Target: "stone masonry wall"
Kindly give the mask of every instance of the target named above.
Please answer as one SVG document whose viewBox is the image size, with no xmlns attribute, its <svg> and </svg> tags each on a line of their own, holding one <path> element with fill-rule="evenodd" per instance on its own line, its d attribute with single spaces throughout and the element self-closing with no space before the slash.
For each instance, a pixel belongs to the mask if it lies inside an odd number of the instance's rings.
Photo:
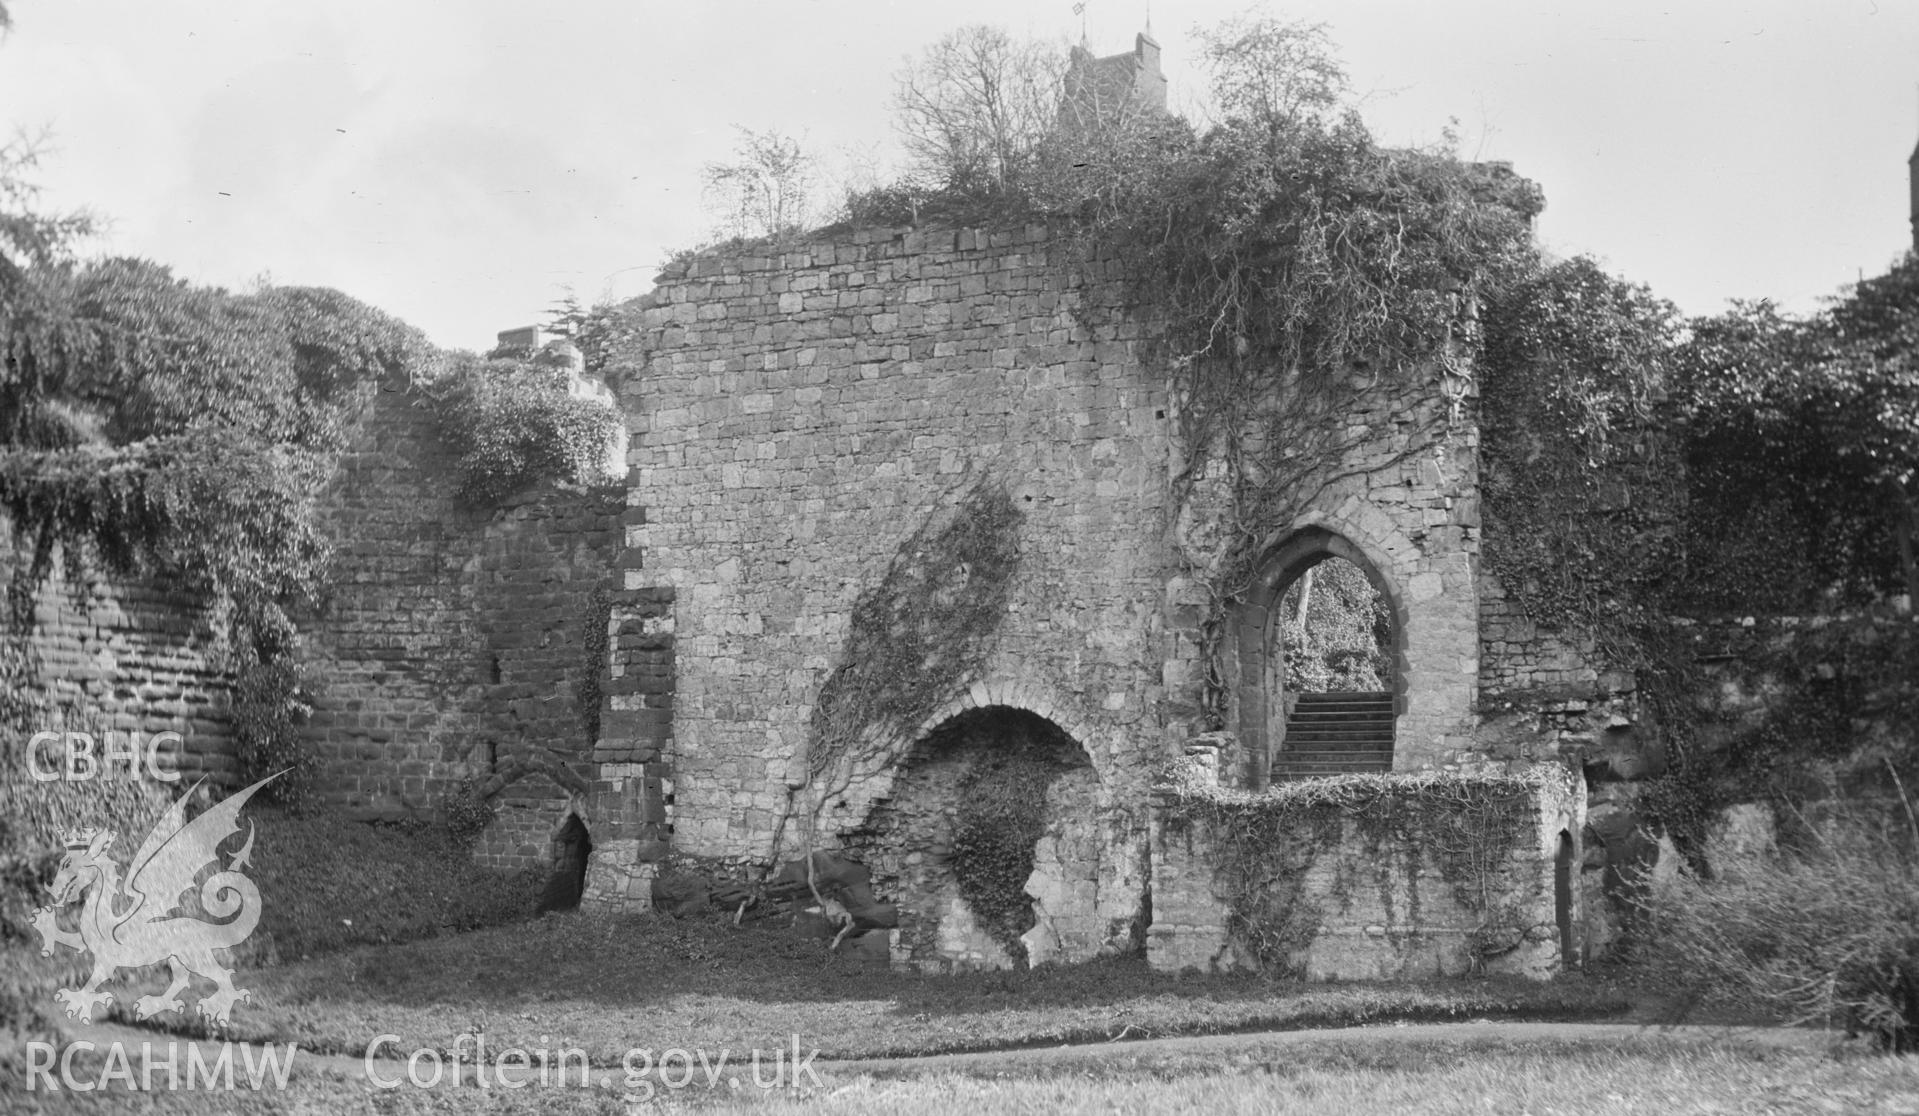
<svg viewBox="0 0 1919 1116">
<path fill-rule="evenodd" d="M 628 487 L 535 489 L 490 508 L 466 508 L 454 497 L 458 478 L 428 399 L 395 380 L 374 400 L 327 496 L 327 517 L 338 549 L 330 596 L 320 614 L 304 622 L 303 665 L 316 693 L 306 738 L 324 761 L 323 792 L 335 804 L 368 817 L 431 815 L 463 778 L 491 797 L 497 816 L 476 851 L 501 867 L 542 867 L 551 863 L 552 839 L 569 811 L 584 813 L 595 843 L 621 810 L 592 793 L 600 760 L 644 746 L 656 753 L 668 736 L 663 726 L 643 727 L 636 707 L 671 691 L 670 666 L 645 684 L 658 693 L 642 696 L 640 679 L 612 677 L 609 652 L 626 639 L 634 609 L 651 607 L 620 587 L 624 525 L 644 517 L 626 506 Z"/>
<path fill-rule="evenodd" d="M 1462 904 L 1433 850 L 1408 846 L 1374 848 L 1353 818 L 1343 818 L 1336 839 L 1316 854 L 1297 878 L 1298 891 L 1282 905 L 1291 914 L 1312 911 L 1318 922 L 1306 948 L 1292 958 L 1308 979 L 1397 979 L 1484 970 L 1546 977 L 1563 965 L 1561 930 L 1579 934 L 1576 876 L 1568 876 L 1561 895 L 1554 876 L 1562 832 L 1571 840 L 1566 863 L 1575 874 L 1583 812 L 1583 789 L 1574 777 L 1543 775 L 1530 797 L 1530 825 L 1485 878 L 1492 883 L 1485 910 L 1498 913 L 1498 933 L 1485 932 L 1486 916 Z M 1183 814 L 1171 800 L 1161 799 L 1154 806 L 1152 872 L 1153 922 L 1147 933 L 1148 963 L 1161 970 L 1257 970 L 1260 960 L 1233 934 L 1229 888 L 1215 873 L 1217 835 L 1205 821 Z M 1435 809 L 1443 797 L 1421 807 Z"/>
<path fill-rule="evenodd" d="M 1474 736 L 1476 673 L 1479 667 L 1477 576 L 1480 539 L 1476 429 L 1466 382 L 1434 364 L 1396 383 L 1366 372 L 1376 383 L 1356 395 L 1352 409 L 1344 414 L 1340 450 L 1305 473 L 1298 488 L 1309 495 L 1296 519 L 1275 529 L 1267 539 L 1269 559 L 1234 619 L 1236 630 L 1222 643 L 1224 675 L 1236 680 L 1229 724 L 1256 755 L 1230 758 L 1247 786 L 1262 786 L 1263 748 L 1280 748 L 1284 713 L 1277 698 L 1277 642 L 1270 622 L 1296 563 L 1294 541 L 1313 531 L 1329 532 L 1348 542 L 1383 579 L 1394 616 L 1393 688 L 1397 712 L 1394 771 L 1471 767 L 1482 761 Z M 1177 588 L 1191 614 L 1201 608 L 1203 589 L 1183 580 Z"/>
<path fill-rule="evenodd" d="M 624 376 L 623 400 L 633 434 L 630 458 L 649 516 L 627 539 L 647 555 L 646 571 L 628 571 L 628 587 L 663 585 L 676 591 L 675 850 L 695 858 L 765 862 L 791 786 L 801 780 L 811 707 L 844 648 L 852 602 L 880 579 L 904 539 L 984 477 L 1005 484 L 1022 513 L 1020 573 L 983 676 L 955 681 L 953 700 L 924 729 L 971 707 L 1000 704 L 1046 716 L 1086 749 L 1109 802 L 1136 775 L 1164 732 L 1163 533 L 1171 427 L 1163 388 L 1140 364 L 1141 329 L 1116 312 L 1117 292 L 1035 227 L 1015 230 L 870 231 L 773 255 L 709 255 L 662 279 L 640 310 L 645 335 Z M 823 836 L 859 824 L 891 772 L 852 789 L 823 828 Z"/>
</svg>

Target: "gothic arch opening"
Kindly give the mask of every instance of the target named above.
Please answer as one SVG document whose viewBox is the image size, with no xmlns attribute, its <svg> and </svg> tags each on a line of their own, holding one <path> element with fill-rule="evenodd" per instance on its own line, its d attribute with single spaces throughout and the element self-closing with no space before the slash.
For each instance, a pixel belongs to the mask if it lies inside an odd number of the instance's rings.
<svg viewBox="0 0 1919 1116">
<path fill-rule="evenodd" d="M 847 844 L 871 869 L 874 888 L 898 906 L 900 950 L 921 967 L 1022 968 L 1048 961 L 1078 961 L 1095 955 L 1106 935 L 1098 904 L 1100 849 L 1097 776 L 1082 746 L 1051 720 L 1015 707 L 992 706 L 959 713 L 930 732 L 910 750 L 888 797 L 877 802 L 861 830 L 847 835 Z"/>
<path fill-rule="evenodd" d="M 1246 780 L 1256 786 L 1271 781 L 1359 771 L 1392 770 L 1396 719 L 1401 709 L 1405 619 L 1391 585 L 1361 550 L 1343 536 L 1317 527 L 1294 533 L 1267 554 L 1238 618 L 1239 688 L 1239 735 L 1248 750 Z"/>
</svg>

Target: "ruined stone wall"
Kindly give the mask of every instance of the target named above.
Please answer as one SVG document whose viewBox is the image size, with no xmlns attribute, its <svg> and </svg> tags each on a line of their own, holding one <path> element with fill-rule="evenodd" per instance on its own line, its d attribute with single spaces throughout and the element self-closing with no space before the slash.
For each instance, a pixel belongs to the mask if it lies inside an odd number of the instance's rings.
<svg viewBox="0 0 1919 1116">
<path fill-rule="evenodd" d="M 1486 971 L 1546 976 L 1562 967 L 1564 948 L 1578 949 L 1581 896 L 1578 887 L 1579 836 L 1584 816 L 1583 787 L 1573 775 L 1541 775 L 1530 790 L 1518 839 L 1495 853 L 1485 872 L 1459 876 L 1460 861 L 1446 862 L 1447 851 L 1407 840 L 1383 841 L 1350 815 L 1335 821 L 1329 835 L 1314 835 L 1307 824 L 1294 837 L 1312 847 L 1303 864 L 1282 867 L 1276 855 L 1264 892 L 1232 900 L 1237 888 L 1220 868 L 1223 837 L 1211 823 L 1162 798 L 1153 808 L 1152 923 L 1147 932 L 1147 960 L 1158 970 L 1272 970 L 1275 958 L 1261 959 L 1235 924 L 1241 919 L 1284 918 L 1287 935 L 1299 944 L 1286 960 L 1308 979 L 1392 979 Z M 1441 794 L 1419 803 L 1420 810 L 1460 809 L 1452 796 Z M 1460 813 L 1462 831 L 1484 823 Z M 1427 825 L 1422 830 L 1433 834 L 1449 827 Z"/>
<path fill-rule="evenodd" d="M 1490 570 L 1482 570 L 1479 581 L 1479 626 L 1482 648 L 1478 673 L 1482 700 L 1490 710 L 1508 704 L 1568 697 L 1590 697 L 1601 691 L 1601 673 L 1595 665 L 1596 653 L 1589 640 L 1581 640 L 1536 624 Z"/>
<path fill-rule="evenodd" d="M 709 255 L 666 277 L 643 305 L 640 358 L 624 375 L 623 401 L 633 433 L 630 458 L 649 517 L 627 540 L 646 552 L 647 570 L 628 572 L 628 586 L 663 585 L 676 590 L 675 848 L 691 857 L 764 860 L 803 763 L 813 705 L 844 649 L 853 601 L 881 578 L 903 541 L 983 478 L 1004 484 L 1022 515 L 1019 568 L 1006 614 L 979 679 L 955 679 L 950 703 L 924 727 L 975 706 L 1004 705 L 1047 717 L 1084 747 L 1110 798 L 1116 783 L 1133 783 L 1161 736 L 1167 644 L 1161 618 L 1167 561 L 1163 538 L 1172 421 L 1159 379 L 1140 364 L 1141 329 L 1117 312 L 1117 295 L 1037 228 L 996 231 L 871 231 L 774 255 Z M 826 834 L 859 824 L 892 774 L 855 786 L 827 823 Z"/>
<path fill-rule="evenodd" d="M 126 748 L 135 733 L 143 744 L 165 733 L 179 734 L 180 743 L 163 742 L 160 750 L 162 771 L 176 771 L 187 785 L 203 776 L 218 787 L 236 787 L 237 767 L 228 716 L 232 679 L 220 659 L 201 602 L 189 595 L 136 579 L 109 579 L 95 574 L 78 583 L 68 581 L 64 565 L 56 556 L 52 574 L 33 596 L 31 629 L 25 644 L 30 711 L 27 733 L 79 731 L 94 736 L 96 758 L 110 739 L 116 748 Z M 22 557 L 0 548 L 0 578 L 8 578 Z M 57 763 L 65 744 L 43 747 L 43 766 Z M 8 762 L 24 762 L 25 739 Z M 10 526 L 0 518 L 0 539 L 10 538 Z M 109 771 L 123 772 L 119 761 Z"/>
<path fill-rule="evenodd" d="M 492 795 L 500 816 L 481 845 L 482 857 L 509 867 L 545 864 L 564 802 L 590 782 L 604 716 L 609 618 L 618 601 L 622 521 L 627 517 L 625 485 L 588 490 L 540 488 L 487 508 L 464 507 L 455 496 L 458 478 L 429 401 L 401 381 L 384 383 L 325 497 L 326 528 L 338 548 L 327 600 L 317 615 L 303 620 L 302 666 L 315 698 L 305 737 L 323 763 L 321 788 L 328 800 L 364 817 L 432 816 L 457 782 L 470 776 Z"/>
<path fill-rule="evenodd" d="M 1145 764 L 1210 726 L 1207 580 L 1223 549 L 1229 495 L 1217 477 L 1198 477 L 1182 507 L 1173 507 L 1175 478 L 1189 463 L 1150 328 L 1126 314 L 1114 265 L 1081 257 L 1042 227 L 1004 230 L 871 230 L 757 255 L 751 248 L 696 257 L 663 278 L 638 309 L 642 337 L 626 360 L 622 401 L 634 433 L 629 457 L 650 516 L 627 540 L 648 555 L 627 586 L 665 585 L 677 590 L 676 849 L 696 858 L 764 860 L 803 773 L 809 722 L 823 683 L 843 657 L 853 601 L 881 579 L 902 543 L 984 477 L 1006 484 L 1023 514 L 1020 573 L 989 661 L 919 733 L 969 709 L 998 704 L 1044 715 L 1082 743 L 1102 781 L 1104 800 L 1143 809 Z M 1474 738 L 1479 667 L 1477 444 L 1469 379 L 1453 364 L 1438 362 L 1394 381 L 1360 369 L 1327 459 L 1302 468 L 1300 514 L 1266 540 L 1275 549 L 1312 527 L 1346 538 L 1387 583 L 1397 617 L 1398 770 L 1471 767 L 1486 759 Z M 856 827 L 886 794 L 890 771 L 878 771 L 828 808 L 831 832 Z M 1229 634 L 1222 649 L 1228 704 L 1244 701 L 1261 669 Z M 1217 709 L 1250 750 L 1268 746 L 1248 725 L 1281 718 Z M 1300 446 L 1259 448 L 1281 462 Z"/>
</svg>

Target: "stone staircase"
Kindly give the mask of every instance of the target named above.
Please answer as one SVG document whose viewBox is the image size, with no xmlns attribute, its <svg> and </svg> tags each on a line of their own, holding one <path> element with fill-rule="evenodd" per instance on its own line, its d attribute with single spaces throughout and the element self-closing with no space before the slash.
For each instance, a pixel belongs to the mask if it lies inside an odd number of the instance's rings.
<svg viewBox="0 0 1919 1116">
<path fill-rule="evenodd" d="M 1391 692 L 1300 693 L 1287 724 L 1283 748 L 1274 758 L 1270 777 L 1273 782 L 1355 772 L 1390 772 L 1394 747 L 1394 701 Z"/>
</svg>

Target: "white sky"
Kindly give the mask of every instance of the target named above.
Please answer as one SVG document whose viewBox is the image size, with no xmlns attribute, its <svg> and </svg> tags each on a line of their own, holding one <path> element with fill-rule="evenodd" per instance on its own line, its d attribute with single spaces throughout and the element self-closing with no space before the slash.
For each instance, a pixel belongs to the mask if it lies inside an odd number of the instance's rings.
<svg viewBox="0 0 1919 1116">
<path fill-rule="evenodd" d="M 730 156 L 736 124 L 800 134 L 829 159 L 887 157 L 891 76 L 907 55 L 963 22 L 997 23 L 1017 33 L 1077 39 L 1071 3 L 674 0 L 330 0 L 323 4 L 229 0 L 8 0 L 16 27 L 0 45 L 0 127 L 51 130 L 54 150 L 39 176 L 49 208 L 89 208 L 112 222 L 98 249 L 151 257 L 198 281 L 238 286 L 254 278 L 336 287 L 422 327 L 440 344 L 486 349 L 497 330 L 535 322 L 568 286 L 586 300 L 647 290 L 660 260 L 710 231 L 697 189 L 701 165 Z M 1718 310 L 1726 298 L 1766 296 L 1801 311 L 1856 277 L 1881 272 L 1910 242 L 1905 161 L 1919 138 L 1919 5 L 1910 0 L 1547 3 L 1518 0 L 1394 3 L 1347 0 L 1276 5 L 1279 14 L 1327 22 L 1383 143 L 1429 143 L 1456 116 L 1468 157 L 1507 160 L 1546 190 L 1541 239 L 1560 254 L 1590 253 L 1694 313 Z M 1243 0 L 1159 0 L 1150 14 L 1178 100 L 1196 89 L 1188 30 L 1244 9 Z M 1091 0 L 1086 19 L 1096 54 L 1127 50 L 1147 11 L 1142 0 Z"/>
</svg>

